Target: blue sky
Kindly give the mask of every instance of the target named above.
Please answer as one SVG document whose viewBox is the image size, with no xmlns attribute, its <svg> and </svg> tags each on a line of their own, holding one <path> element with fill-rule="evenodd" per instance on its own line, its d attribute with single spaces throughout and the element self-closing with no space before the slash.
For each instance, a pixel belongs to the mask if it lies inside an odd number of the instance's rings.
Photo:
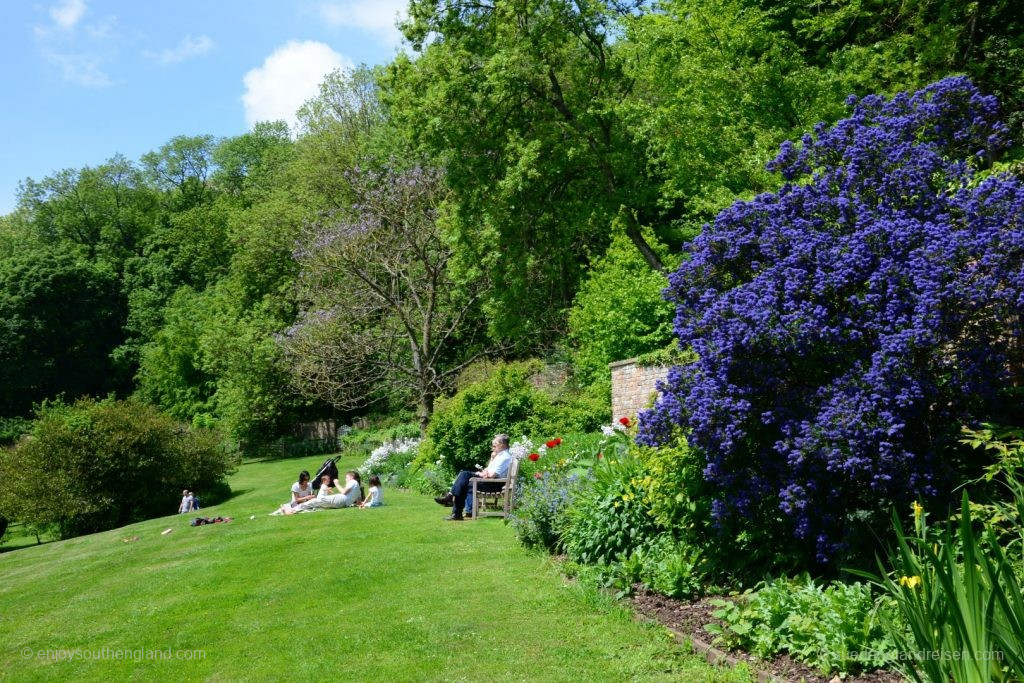
<svg viewBox="0 0 1024 683">
<path fill-rule="evenodd" d="M 63 168 L 98 165 L 118 152 L 133 160 L 177 135 L 208 134 L 227 137 L 245 132 L 256 121 L 291 117 L 302 102 L 315 94 L 321 76 L 340 66 L 388 62 L 398 51 L 401 40 L 393 22 L 406 5 L 405 0 L 133 0 L 3 0 L 0 4 L 0 78 L 5 96 L 0 112 L 0 215 L 14 209 L 18 182 L 27 177 L 39 179 Z"/>
</svg>

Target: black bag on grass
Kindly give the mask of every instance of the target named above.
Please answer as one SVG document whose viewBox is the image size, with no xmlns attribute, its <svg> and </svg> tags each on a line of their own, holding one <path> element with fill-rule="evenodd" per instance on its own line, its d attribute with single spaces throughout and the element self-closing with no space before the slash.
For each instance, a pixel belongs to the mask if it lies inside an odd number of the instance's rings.
<svg viewBox="0 0 1024 683">
<path fill-rule="evenodd" d="M 311 483 L 313 491 L 319 491 L 323 474 L 329 475 L 331 482 L 340 477 L 339 476 L 339 471 L 337 467 L 335 458 L 330 458 L 325 461 L 317 473 L 312 479 Z"/>
</svg>

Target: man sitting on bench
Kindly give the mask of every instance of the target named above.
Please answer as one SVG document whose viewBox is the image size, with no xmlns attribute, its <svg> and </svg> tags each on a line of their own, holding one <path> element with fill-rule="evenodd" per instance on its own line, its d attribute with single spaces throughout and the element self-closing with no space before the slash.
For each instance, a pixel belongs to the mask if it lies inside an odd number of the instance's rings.
<svg viewBox="0 0 1024 683">
<path fill-rule="evenodd" d="M 506 434 L 497 434 L 492 442 L 492 456 L 486 468 L 481 471 L 474 471 L 464 470 L 459 473 L 454 482 L 449 493 L 444 496 L 435 498 L 436 502 L 445 506 L 452 505 L 452 514 L 444 519 L 450 521 L 460 521 L 464 519 L 463 512 L 467 497 L 471 488 L 470 479 L 477 477 L 485 479 L 503 478 L 507 476 L 512 458 L 509 448 L 510 440 Z M 504 482 L 478 483 L 478 491 L 500 491 Z"/>
</svg>

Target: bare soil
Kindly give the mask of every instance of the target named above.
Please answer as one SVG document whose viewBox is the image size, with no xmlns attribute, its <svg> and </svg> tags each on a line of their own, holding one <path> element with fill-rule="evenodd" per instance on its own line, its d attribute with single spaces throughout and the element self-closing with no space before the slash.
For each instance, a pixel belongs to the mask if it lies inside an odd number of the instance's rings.
<svg viewBox="0 0 1024 683">
<path fill-rule="evenodd" d="M 715 597 L 709 597 L 690 602 L 678 600 L 645 590 L 638 586 L 630 601 L 635 612 L 645 617 L 655 620 L 693 640 L 711 644 L 713 637 L 703 627 L 710 623 L 725 624 L 713 616 L 714 606 L 710 603 Z M 752 670 L 766 673 L 776 680 L 812 683 L 827 683 L 842 681 L 846 683 L 900 683 L 905 679 L 894 671 L 880 671 L 868 672 L 843 678 L 836 676 L 824 676 L 817 670 L 784 655 L 771 660 L 762 660 L 742 651 L 732 650 L 726 653 L 737 660 L 748 662 Z"/>
</svg>

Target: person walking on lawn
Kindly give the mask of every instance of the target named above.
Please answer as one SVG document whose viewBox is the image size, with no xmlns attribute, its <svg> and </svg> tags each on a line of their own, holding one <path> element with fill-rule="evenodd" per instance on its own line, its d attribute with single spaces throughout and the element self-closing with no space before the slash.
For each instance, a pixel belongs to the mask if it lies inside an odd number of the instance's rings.
<svg viewBox="0 0 1024 683">
<path fill-rule="evenodd" d="M 510 440 L 507 434 L 497 434 L 492 441 L 492 456 L 486 468 L 481 471 L 463 470 L 458 474 L 448 494 L 434 499 L 437 503 L 444 506 L 452 505 L 452 514 L 444 519 L 448 521 L 460 521 L 464 519 L 463 510 L 471 488 L 470 479 L 477 477 L 485 479 L 503 478 L 507 476 L 512 458 L 509 448 Z M 499 491 L 504 484 L 500 482 L 478 484 L 478 490 L 485 491 Z"/>
</svg>

